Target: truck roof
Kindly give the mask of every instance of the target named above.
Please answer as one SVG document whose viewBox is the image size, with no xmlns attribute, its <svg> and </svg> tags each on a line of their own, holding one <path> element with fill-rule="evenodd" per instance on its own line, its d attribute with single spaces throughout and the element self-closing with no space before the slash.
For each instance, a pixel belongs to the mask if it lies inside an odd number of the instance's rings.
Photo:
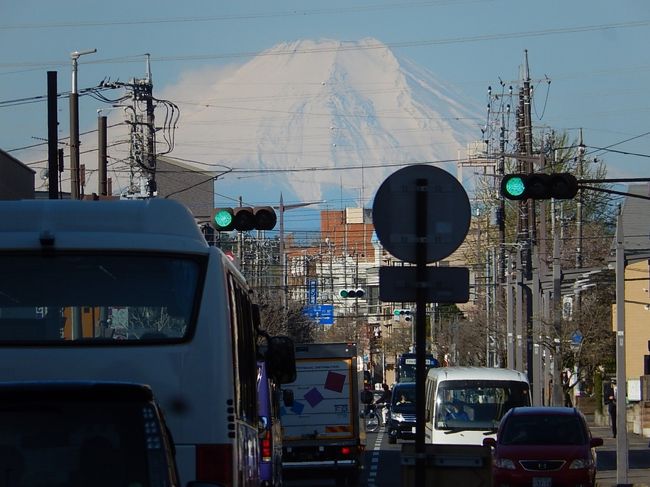
<svg viewBox="0 0 650 487">
<path fill-rule="evenodd" d="M 208 253 L 208 245 L 190 211 L 181 203 L 171 200 L 153 198 L 144 200 L 91 201 L 85 200 L 34 200 L 0 201 L 0 250 L 19 250 L 49 248 L 54 249 L 68 248 L 73 249 L 91 248 L 96 249 L 148 249 Z"/>
</svg>

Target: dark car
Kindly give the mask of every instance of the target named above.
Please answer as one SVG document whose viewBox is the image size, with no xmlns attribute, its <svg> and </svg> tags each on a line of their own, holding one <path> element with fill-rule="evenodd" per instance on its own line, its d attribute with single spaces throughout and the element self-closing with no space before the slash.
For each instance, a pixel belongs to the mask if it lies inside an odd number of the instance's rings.
<svg viewBox="0 0 650 487">
<path fill-rule="evenodd" d="M 603 438 L 592 437 L 583 414 L 575 408 L 563 407 L 517 407 L 512 409 L 502 418 L 496 438 L 485 438 L 483 444 L 493 447 L 493 485 L 497 487 L 501 486 L 526 485 L 536 487 L 550 487 L 575 485 L 594 486 L 596 473 L 596 456 L 595 447 L 603 445 Z"/>
<path fill-rule="evenodd" d="M 410 440 L 415 439 L 416 418 L 415 399 L 416 387 L 415 383 L 410 383 L 402 382 L 396 384 L 393 388 L 386 429 L 388 434 L 388 442 L 392 444 L 396 443 L 398 439 Z"/>
<path fill-rule="evenodd" d="M 3 477 L 2 485 L 39 486 L 131 486 L 146 487 L 179 485 L 172 442 L 161 412 L 148 386 L 128 383 L 86 382 L 16 382 L 0 384 L 0 467 Z"/>
</svg>

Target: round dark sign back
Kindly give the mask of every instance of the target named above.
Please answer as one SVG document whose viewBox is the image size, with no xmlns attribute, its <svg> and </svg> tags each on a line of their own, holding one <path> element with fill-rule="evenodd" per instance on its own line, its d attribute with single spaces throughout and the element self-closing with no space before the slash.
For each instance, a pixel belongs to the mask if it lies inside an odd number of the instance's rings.
<svg viewBox="0 0 650 487">
<path fill-rule="evenodd" d="M 427 208 L 426 236 L 427 250 L 426 262 L 437 262 L 451 255 L 463 242 L 468 232 L 471 218 L 471 209 L 468 195 L 458 180 L 445 170 L 430 165 L 412 165 L 401 169 L 389 176 L 380 186 L 375 196 L 373 207 L 373 222 L 377 236 L 385 249 L 397 258 L 407 262 L 416 263 L 416 253 L 417 232 L 416 223 L 416 190 L 418 181 L 426 180 Z"/>
</svg>

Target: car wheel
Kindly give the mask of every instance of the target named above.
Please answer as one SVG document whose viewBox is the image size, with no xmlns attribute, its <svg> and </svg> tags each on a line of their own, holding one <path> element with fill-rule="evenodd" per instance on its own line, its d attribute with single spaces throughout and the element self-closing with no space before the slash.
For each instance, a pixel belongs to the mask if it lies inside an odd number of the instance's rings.
<svg viewBox="0 0 650 487">
<path fill-rule="evenodd" d="M 391 444 L 395 444 L 397 443 L 397 439 L 396 436 L 389 435 L 388 438 L 388 443 Z"/>
</svg>

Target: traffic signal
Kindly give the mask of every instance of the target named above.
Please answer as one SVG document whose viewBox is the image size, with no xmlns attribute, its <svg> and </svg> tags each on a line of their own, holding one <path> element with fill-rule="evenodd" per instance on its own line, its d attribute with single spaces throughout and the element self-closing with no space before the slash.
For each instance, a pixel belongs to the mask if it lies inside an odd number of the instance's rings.
<svg viewBox="0 0 650 487">
<path fill-rule="evenodd" d="M 274 209 L 265 205 L 264 207 L 245 207 L 223 208 L 214 208 L 212 215 L 211 224 L 217 231 L 229 231 L 236 230 L 240 231 L 259 230 L 270 230 L 275 227 L 277 219 Z"/>
<path fill-rule="evenodd" d="M 524 174 L 519 173 L 505 175 L 501 181 L 501 193 L 503 197 L 512 200 L 521 200 L 532 199 L 536 200 L 559 199 L 569 199 L 574 198 L 578 190 L 578 182 L 575 176 L 569 173 L 553 173 L 549 174 L 541 173 L 536 173 Z"/>
<path fill-rule="evenodd" d="M 412 321 L 412 311 L 408 309 L 395 309 L 394 312 L 394 317 L 398 320 L 404 317 L 404 320 L 408 322 L 408 321 Z"/>
<path fill-rule="evenodd" d="M 355 289 L 344 289 L 340 291 L 339 295 L 343 298 L 360 298 L 364 297 L 365 293 L 365 292 L 362 288 L 359 288 Z"/>
</svg>

